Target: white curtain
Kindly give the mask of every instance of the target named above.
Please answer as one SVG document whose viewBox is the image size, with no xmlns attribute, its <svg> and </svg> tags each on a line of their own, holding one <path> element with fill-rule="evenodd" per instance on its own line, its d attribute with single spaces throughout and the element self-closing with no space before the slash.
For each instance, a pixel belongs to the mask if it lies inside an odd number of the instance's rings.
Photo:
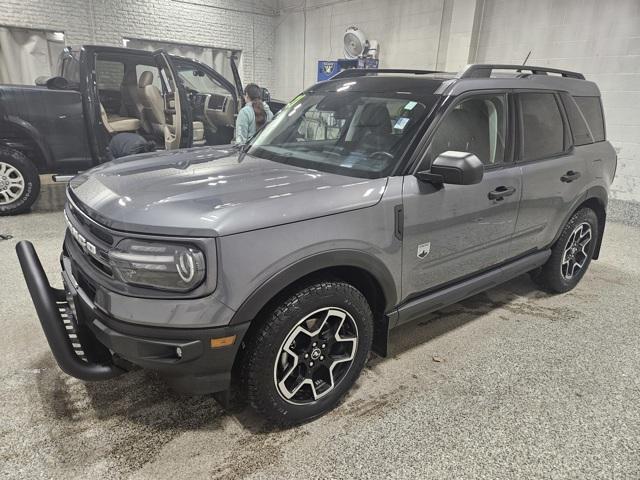
<svg viewBox="0 0 640 480">
<path fill-rule="evenodd" d="M 39 31 L 16 28 L 0 27 L 0 83 L 7 84 L 16 84 L 33 85 L 36 78 L 40 76 L 51 76 L 55 71 L 58 56 L 64 47 L 63 35 L 51 32 Z"/>
</svg>

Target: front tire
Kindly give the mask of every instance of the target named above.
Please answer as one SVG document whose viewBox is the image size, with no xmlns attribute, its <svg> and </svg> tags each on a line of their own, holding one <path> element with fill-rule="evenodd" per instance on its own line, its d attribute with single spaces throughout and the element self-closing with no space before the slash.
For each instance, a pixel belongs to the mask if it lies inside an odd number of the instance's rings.
<svg viewBox="0 0 640 480">
<path fill-rule="evenodd" d="M 22 153 L 18 151 L 4 147 L 0 147 L 0 216 L 20 214 L 29 211 L 39 194 L 40 188 L 40 182 L 37 169 L 29 159 Z"/>
<path fill-rule="evenodd" d="M 532 275 L 535 282 L 545 290 L 555 293 L 564 293 L 574 288 L 579 282 L 586 272 L 592 259 L 598 240 L 599 231 L 598 218 L 595 212 L 589 208 L 582 208 L 573 215 L 564 227 L 560 236 L 551 249 L 552 253 L 548 260 L 541 268 L 534 271 Z"/>
<path fill-rule="evenodd" d="M 282 425 L 294 425 L 313 419 L 327 412 L 336 406 L 358 378 L 368 357 L 373 337 L 373 316 L 369 305 L 362 293 L 350 284 L 339 281 L 321 281 L 301 289 L 290 296 L 263 318 L 258 329 L 246 344 L 243 379 L 249 404 L 262 416 L 272 423 Z"/>
</svg>

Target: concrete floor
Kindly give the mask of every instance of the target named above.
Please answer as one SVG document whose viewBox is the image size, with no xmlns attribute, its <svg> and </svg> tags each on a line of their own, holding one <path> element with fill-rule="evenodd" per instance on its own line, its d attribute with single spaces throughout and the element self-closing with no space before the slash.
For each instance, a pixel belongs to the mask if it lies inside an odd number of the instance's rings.
<svg viewBox="0 0 640 480">
<path fill-rule="evenodd" d="M 13 249 L 19 239 L 32 239 L 53 282 L 59 283 L 57 260 L 64 229 L 61 213 L 39 205 L 33 214 L 0 219 L 0 232 L 14 237 L 0 243 L 0 284 L 2 288 L 0 358 L 0 475 L 4 478 L 244 478 L 554 478 L 640 478 L 640 333 L 638 287 L 640 280 L 640 228 L 613 223 L 608 224 L 601 261 L 594 262 L 582 283 L 573 292 L 557 297 L 539 292 L 525 276 L 393 332 L 391 357 L 371 360 L 355 388 L 339 408 L 313 423 L 285 431 L 265 431 L 249 411 L 226 412 L 210 397 L 182 397 L 172 392 L 154 375 L 141 370 L 108 382 L 88 385 L 62 374 L 53 361 L 26 290 Z"/>
</svg>

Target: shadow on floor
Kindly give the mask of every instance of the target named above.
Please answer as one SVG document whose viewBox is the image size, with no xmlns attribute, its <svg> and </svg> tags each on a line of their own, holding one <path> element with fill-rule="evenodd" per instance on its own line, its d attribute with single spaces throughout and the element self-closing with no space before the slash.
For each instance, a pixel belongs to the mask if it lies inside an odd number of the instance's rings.
<svg viewBox="0 0 640 480">
<path fill-rule="evenodd" d="M 66 183 L 43 183 L 41 186 L 40 194 L 33 206 L 31 210 L 34 212 L 43 212 L 58 211 L 63 209 L 66 199 L 65 197 Z"/>
<path fill-rule="evenodd" d="M 435 312 L 426 315 L 420 319 L 400 326 L 391 331 L 389 342 L 389 355 L 385 358 L 377 358 L 373 360 L 376 364 L 398 356 L 411 349 L 424 344 L 442 335 L 454 330 L 498 309 L 505 310 L 505 320 L 509 314 L 532 314 L 540 318 L 555 319 L 560 315 L 570 314 L 566 308 L 557 309 L 536 304 L 527 300 L 547 297 L 551 294 L 541 291 L 528 275 L 522 275 L 506 284 L 491 289 Z"/>
</svg>

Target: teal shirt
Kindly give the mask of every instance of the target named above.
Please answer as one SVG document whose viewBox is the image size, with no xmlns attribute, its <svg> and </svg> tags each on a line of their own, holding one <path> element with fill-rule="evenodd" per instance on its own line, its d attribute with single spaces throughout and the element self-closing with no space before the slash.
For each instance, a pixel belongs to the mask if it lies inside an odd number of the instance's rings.
<svg viewBox="0 0 640 480">
<path fill-rule="evenodd" d="M 238 144 L 244 144 L 256 133 L 256 127 L 255 114 L 251 104 L 247 104 L 239 112 L 236 120 L 235 141 Z M 273 118 L 273 114 L 270 110 L 268 104 L 263 102 L 266 114 L 266 121 L 269 122 Z"/>
</svg>

